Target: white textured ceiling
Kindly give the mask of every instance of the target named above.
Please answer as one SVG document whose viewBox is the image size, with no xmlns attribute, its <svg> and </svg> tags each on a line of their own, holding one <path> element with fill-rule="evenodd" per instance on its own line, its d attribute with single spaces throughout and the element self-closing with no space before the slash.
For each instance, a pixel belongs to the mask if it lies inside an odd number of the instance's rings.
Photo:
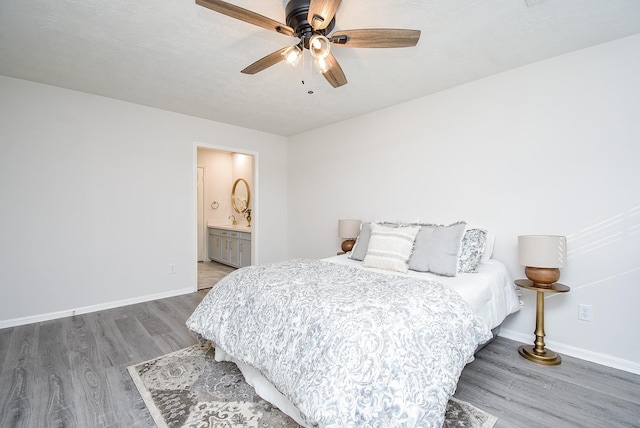
<svg viewBox="0 0 640 428">
<path fill-rule="evenodd" d="M 350 83 L 334 90 L 323 78 L 300 66 L 295 71 L 283 62 L 253 76 L 241 74 L 240 70 L 266 55 L 292 43 L 292 38 L 233 19 L 197 5 L 193 0 L 0 0 L 0 74 L 81 91 L 245 127 L 287 136 L 363 114 L 543 59 L 635 34 L 640 32 L 640 0 L 529 0 L 531 7 L 523 0 L 344 0 L 337 13 L 335 29 L 386 28 L 421 29 L 422 35 L 417 47 L 397 49 L 362 49 L 335 47 L 333 51 Z M 283 22 L 286 0 L 229 0 L 234 4 Z"/>
</svg>

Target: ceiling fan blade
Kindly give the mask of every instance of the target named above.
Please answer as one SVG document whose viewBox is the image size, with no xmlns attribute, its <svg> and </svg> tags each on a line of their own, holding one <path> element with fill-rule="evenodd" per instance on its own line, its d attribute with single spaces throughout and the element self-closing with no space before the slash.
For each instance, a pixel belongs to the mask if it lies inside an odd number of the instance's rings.
<svg viewBox="0 0 640 428">
<path fill-rule="evenodd" d="M 335 88 L 342 86 L 348 83 L 345 75 L 342 69 L 337 61 L 333 55 L 330 53 L 325 59 L 327 67 L 327 72 L 322 73 L 326 80 Z"/>
<path fill-rule="evenodd" d="M 291 36 L 294 35 L 294 30 L 290 27 L 284 24 L 259 14 L 232 4 L 219 0 L 195 0 L 196 4 L 210 9 L 217 12 L 257 26 L 283 34 Z"/>
<path fill-rule="evenodd" d="M 243 69 L 241 72 L 245 74 L 250 74 L 252 75 L 264 70 L 269 67 L 276 64 L 284 59 L 282 53 L 289 47 L 285 47 L 268 55 L 264 57 Z"/>
<path fill-rule="evenodd" d="M 309 6 L 308 18 L 307 19 L 312 26 L 314 30 L 321 30 L 326 28 L 334 17 L 341 2 L 341 0 L 311 0 Z"/>
<path fill-rule="evenodd" d="M 334 45 L 359 48 L 388 48 L 411 47 L 416 45 L 420 37 L 420 30 L 397 29 L 360 29 L 358 30 L 344 30 L 335 32 L 331 37 L 331 41 Z"/>
</svg>

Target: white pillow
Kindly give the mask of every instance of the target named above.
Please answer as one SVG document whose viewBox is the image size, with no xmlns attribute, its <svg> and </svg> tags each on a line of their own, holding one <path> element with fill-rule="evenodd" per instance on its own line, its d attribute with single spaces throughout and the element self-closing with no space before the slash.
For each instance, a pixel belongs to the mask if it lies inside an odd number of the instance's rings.
<svg viewBox="0 0 640 428">
<path fill-rule="evenodd" d="M 371 225 L 375 223 L 391 227 L 399 227 L 396 223 L 376 221 L 374 222 L 367 222 L 361 223 L 359 236 L 357 238 L 353 248 L 348 257 L 354 260 L 362 261 L 366 255 L 367 250 L 369 242 L 371 235 Z"/>
<path fill-rule="evenodd" d="M 371 236 L 363 263 L 365 266 L 370 267 L 396 271 L 406 273 L 408 270 L 408 261 L 412 253 L 415 239 L 420 227 L 416 226 L 389 227 L 373 223 L 371 226 Z"/>
</svg>

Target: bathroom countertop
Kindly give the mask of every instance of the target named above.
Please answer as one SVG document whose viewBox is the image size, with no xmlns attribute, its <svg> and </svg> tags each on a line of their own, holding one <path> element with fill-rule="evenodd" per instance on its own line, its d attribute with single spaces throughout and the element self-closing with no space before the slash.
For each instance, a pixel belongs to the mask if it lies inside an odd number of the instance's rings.
<svg viewBox="0 0 640 428">
<path fill-rule="evenodd" d="M 252 231 L 252 227 L 248 227 L 248 226 L 244 224 L 232 225 L 226 224 L 228 225 L 208 224 L 207 227 L 210 228 L 221 229 L 225 230 L 243 232 L 247 233 L 251 233 Z"/>
</svg>

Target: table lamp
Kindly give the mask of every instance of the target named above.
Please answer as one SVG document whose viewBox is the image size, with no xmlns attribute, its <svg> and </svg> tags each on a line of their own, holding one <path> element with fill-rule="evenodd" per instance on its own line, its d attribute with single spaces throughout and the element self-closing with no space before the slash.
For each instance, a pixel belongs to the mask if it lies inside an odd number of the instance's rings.
<svg viewBox="0 0 640 428">
<path fill-rule="evenodd" d="M 355 244 L 355 240 L 358 236 L 360 232 L 361 220 L 349 219 L 340 219 L 338 225 L 338 234 L 340 238 L 345 239 L 342 243 L 341 247 L 344 252 L 348 252 L 352 250 Z"/>
<path fill-rule="evenodd" d="M 525 266 L 525 276 L 536 285 L 542 287 L 549 287 L 560 279 L 560 273 L 559 268 L 565 267 L 566 263 L 566 237 L 562 236 L 542 235 L 527 235 L 518 237 L 519 261 L 521 265 Z"/>
</svg>

